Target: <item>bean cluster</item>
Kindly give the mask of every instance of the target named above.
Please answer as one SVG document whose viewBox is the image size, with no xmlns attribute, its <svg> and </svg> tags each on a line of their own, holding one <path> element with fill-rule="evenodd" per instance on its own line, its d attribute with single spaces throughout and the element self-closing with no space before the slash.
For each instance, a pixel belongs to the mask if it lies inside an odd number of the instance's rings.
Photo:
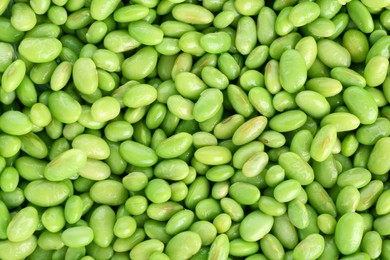
<svg viewBox="0 0 390 260">
<path fill-rule="evenodd" d="M 390 259 L 390 185 L 388 179 L 390 167 L 390 81 L 389 68 L 390 46 L 390 0 L 202 0 L 0 0 L 0 259 L 132 259 L 136 260 L 225 259 L 292 259 L 297 260 L 326 259 Z"/>
</svg>

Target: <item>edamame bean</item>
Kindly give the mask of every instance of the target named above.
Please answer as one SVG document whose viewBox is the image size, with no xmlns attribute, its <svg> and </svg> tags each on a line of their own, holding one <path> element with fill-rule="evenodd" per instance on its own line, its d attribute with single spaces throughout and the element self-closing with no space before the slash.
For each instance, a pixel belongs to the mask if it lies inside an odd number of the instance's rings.
<svg viewBox="0 0 390 260">
<path fill-rule="evenodd" d="M 299 182 L 293 179 L 291 179 L 283 181 L 276 186 L 273 192 L 273 194 L 275 198 L 278 202 L 286 202 L 291 201 L 296 198 L 297 198 L 301 190 L 301 186 Z"/>
<path fill-rule="evenodd" d="M 270 232 L 274 222 L 273 217 L 265 214 L 260 211 L 254 211 L 250 213 L 249 213 L 242 221 L 240 225 L 240 234 L 242 238 L 246 241 L 252 242 L 257 241 L 261 239 Z"/>
<path fill-rule="evenodd" d="M 384 215 L 390 212 L 387 202 L 390 198 L 390 193 L 387 189 L 380 194 L 380 195 L 376 203 L 376 213 L 380 215 Z"/>
<path fill-rule="evenodd" d="M 354 212 L 348 212 L 341 216 L 339 220 L 336 225 L 335 234 L 335 242 L 337 247 L 342 254 L 351 254 L 357 251 L 361 243 L 363 236 L 363 218 L 358 214 Z"/>
<path fill-rule="evenodd" d="M 57 91 L 49 94 L 48 106 L 53 117 L 55 117 L 59 122 L 64 123 L 69 123 L 67 124 L 73 123 L 79 120 L 82 112 L 81 106 L 77 100 L 73 99 L 73 97 L 67 93 L 63 91 Z"/>
<path fill-rule="evenodd" d="M 194 155 L 197 160 L 207 165 L 220 165 L 228 163 L 232 158 L 231 152 L 227 148 L 219 146 L 205 146 L 196 150 Z"/>
<path fill-rule="evenodd" d="M 132 56 L 124 60 L 121 66 L 123 75 L 130 80 L 138 80 L 142 79 L 151 74 L 154 69 L 156 68 L 158 55 L 157 51 L 153 47 L 147 46 L 139 50 Z M 135 68 L 136 66 L 137 70 L 132 70 Z"/>
<path fill-rule="evenodd" d="M 14 216 L 12 218 L 8 225 L 7 230 L 7 236 L 9 241 L 16 242 L 21 242 L 27 239 L 32 236 L 35 231 L 37 227 L 38 221 L 38 211 L 33 207 L 29 206 L 22 209 Z"/>
<path fill-rule="evenodd" d="M 323 253 L 325 245 L 324 238 L 319 234 L 311 234 L 304 239 L 294 248 L 293 253 L 293 258 L 296 259 L 316 259 Z"/>
<path fill-rule="evenodd" d="M 31 236 L 25 240 L 20 242 L 14 242 L 7 240 L 1 241 L 0 244 L 0 257 L 6 259 L 13 259 L 11 258 L 18 259 L 22 259 L 27 257 L 32 254 L 37 247 L 37 239 L 35 235 Z"/>
<path fill-rule="evenodd" d="M 172 259 L 176 259 L 189 258 L 194 255 L 200 250 L 201 246 L 201 240 L 200 236 L 196 233 L 191 231 L 185 231 L 176 235 L 170 240 L 166 246 L 165 251 L 168 256 Z"/>
<path fill-rule="evenodd" d="M 329 114 L 322 118 L 321 122 L 321 126 L 323 126 L 327 124 L 333 124 L 336 128 L 337 132 L 351 131 L 352 130 L 356 129 L 360 125 L 360 121 L 358 117 L 350 113 L 344 112 L 337 112 Z"/>
<path fill-rule="evenodd" d="M 351 19 L 362 32 L 366 33 L 370 33 L 374 30 L 374 25 L 372 17 L 367 8 L 363 3 L 351 1 L 347 3 L 347 10 L 349 15 Z"/>
<path fill-rule="evenodd" d="M 347 31 L 346 31 L 344 35 L 342 40 L 343 42 L 343 46 L 346 47 L 351 54 L 351 60 L 354 62 L 363 62 L 369 50 L 369 44 L 367 39 L 365 35 L 360 31 L 355 29 L 351 29 Z"/>
<path fill-rule="evenodd" d="M 362 124 L 370 124 L 374 123 L 378 115 L 378 109 L 374 99 L 370 95 L 368 92 L 361 88 L 352 86 L 345 90 L 343 96 L 345 102 L 348 108 L 353 114 L 357 116 Z M 355 104 L 355 100 L 359 100 L 361 101 L 358 106 Z"/>
<path fill-rule="evenodd" d="M 298 243 L 298 235 L 297 231 L 293 225 L 291 224 L 287 215 L 288 214 L 283 214 L 285 215 L 279 216 L 274 218 L 274 224 L 272 228 L 272 233 L 281 243 L 286 249 L 293 249 Z"/>
<path fill-rule="evenodd" d="M 381 175 L 387 173 L 390 168 L 390 164 L 386 161 L 381 158 L 385 158 L 388 154 L 387 148 L 390 141 L 390 137 L 383 137 L 377 141 L 369 157 L 367 165 L 368 169 L 374 174 L 376 174 Z"/>
<path fill-rule="evenodd" d="M 223 95 L 221 91 L 217 89 L 212 88 L 204 90 L 201 94 L 197 102 L 194 104 L 193 111 L 194 119 L 199 122 L 203 122 L 211 118 L 218 113 L 218 112 L 222 106 L 223 99 Z"/>
<path fill-rule="evenodd" d="M 280 132 L 288 132 L 297 129 L 303 125 L 304 125 L 307 119 L 307 117 L 305 113 L 299 110 L 290 110 L 285 112 L 284 112 L 277 115 L 271 118 L 270 122 L 269 120 L 269 125 L 272 130 Z"/>
<path fill-rule="evenodd" d="M 54 182 L 46 180 L 35 180 L 26 185 L 24 190 L 24 194 L 27 200 L 34 204 L 38 206 L 45 207 L 55 206 L 60 204 L 65 201 L 68 197 L 73 191 L 73 187 L 66 181 Z"/>
<path fill-rule="evenodd" d="M 301 2 L 293 7 L 290 12 L 288 16 L 288 18 L 292 24 L 296 27 L 300 27 L 310 23 L 316 19 L 320 14 L 320 8 L 317 3 L 309 2 Z"/>
<path fill-rule="evenodd" d="M 319 162 L 321 162 L 327 159 L 331 154 L 334 147 L 336 143 L 337 135 L 337 131 L 335 126 L 331 124 L 328 124 L 319 129 L 312 141 L 310 149 L 310 154 L 313 159 Z"/>
<path fill-rule="evenodd" d="M 327 39 L 322 39 L 317 42 L 318 51 L 318 58 L 326 65 L 331 68 L 338 67 L 349 67 L 351 63 L 351 56 L 347 49 L 335 42 Z"/>
<path fill-rule="evenodd" d="M 29 38 L 26 38 L 22 40 L 17 50 L 29 61 L 36 63 L 42 63 L 51 61 L 57 58 L 61 52 L 62 46 L 61 42 L 55 38 L 38 38 L 33 37 Z"/>
<path fill-rule="evenodd" d="M 214 18 L 214 16 L 210 11 L 203 7 L 198 5 L 186 3 L 181 3 L 173 7 L 172 12 L 173 17 L 177 20 L 183 22 L 190 24 L 208 24 L 212 22 Z"/>
<path fill-rule="evenodd" d="M 279 165 L 282 166 L 285 171 L 286 176 L 291 179 L 293 179 L 297 181 L 302 185 L 306 185 L 311 183 L 314 179 L 314 173 L 312 167 L 306 162 L 298 155 L 292 152 L 287 152 L 280 155 L 278 161 Z"/>
<path fill-rule="evenodd" d="M 98 203 L 115 206 L 123 204 L 126 200 L 128 196 L 128 192 L 120 182 L 113 180 L 103 180 L 97 182 L 93 184 L 89 192 L 92 200 Z"/>
<path fill-rule="evenodd" d="M 326 213 L 331 215 L 335 217 L 337 213 L 336 210 L 336 206 L 326 190 L 318 183 L 318 182 L 314 181 L 313 182 L 306 186 L 305 189 L 311 206 L 319 213 Z"/>
<path fill-rule="evenodd" d="M 61 237 L 65 245 L 69 246 L 70 247 L 80 247 L 88 245 L 93 239 L 93 232 L 91 228 L 86 226 L 80 226 L 76 227 L 72 227 L 67 229 L 62 233 Z"/>
<path fill-rule="evenodd" d="M 10 19 L 12 26 L 16 29 L 20 31 L 28 31 L 30 30 L 36 25 L 37 21 L 36 14 L 32 8 L 32 5 L 29 5 L 25 3 L 17 3 L 11 6 L 11 19 Z"/>
<path fill-rule="evenodd" d="M 10 63 L 7 67 L 4 72 L 2 76 L 1 81 L 2 87 L 5 92 L 11 92 L 17 89 L 17 88 L 23 81 L 25 77 L 26 71 L 26 66 L 25 64 L 22 60 L 18 59 Z"/>
<path fill-rule="evenodd" d="M 307 76 L 307 72 L 306 65 L 305 61 L 302 56 L 298 51 L 294 50 L 286 50 L 282 55 L 280 59 L 280 82 L 283 89 L 290 93 L 294 93 L 300 90 L 303 86 L 306 80 Z"/>
<path fill-rule="evenodd" d="M 241 145 L 246 144 L 254 140 L 255 139 L 262 133 L 266 126 L 268 121 L 266 117 L 262 116 L 258 116 L 247 121 L 237 128 L 232 137 L 233 144 L 237 145 Z"/>
</svg>

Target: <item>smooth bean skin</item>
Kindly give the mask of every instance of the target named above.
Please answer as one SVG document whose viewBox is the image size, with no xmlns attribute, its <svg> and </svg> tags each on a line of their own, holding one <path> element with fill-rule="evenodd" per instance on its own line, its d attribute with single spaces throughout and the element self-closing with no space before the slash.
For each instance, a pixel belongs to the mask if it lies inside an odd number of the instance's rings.
<svg viewBox="0 0 390 260">
<path fill-rule="evenodd" d="M 51 61 L 57 58 L 60 53 L 62 48 L 62 44 L 58 39 L 52 38 L 36 38 L 32 37 L 28 38 L 22 40 L 18 48 L 19 52 L 29 61 L 36 63 L 42 63 Z"/>
<path fill-rule="evenodd" d="M 174 215 L 172 217 L 167 223 L 166 228 L 166 232 L 171 235 L 174 235 L 178 233 L 186 230 L 190 227 L 194 220 L 195 215 L 192 211 L 188 210 L 185 210 L 178 212 Z"/>
<path fill-rule="evenodd" d="M 382 193 L 384 186 L 382 182 L 378 180 L 373 180 L 363 188 L 361 189 L 360 194 L 360 198 L 359 203 L 357 209 L 359 211 L 365 210 L 371 207 L 377 200 L 380 194 Z"/>
<path fill-rule="evenodd" d="M 67 199 L 65 206 L 64 213 L 64 215 L 66 220 L 69 224 L 73 224 L 75 223 L 81 218 L 82 214 L 83 206 L 83 202 L 81 198 L 79 196 L 75 195 Z"/>
<path fill-rule="evenodd" d="M 115 213 L 112 208 L 106 205 L 101 205 L 94 209 L 90 217 L 89 225 L 93 232 L 93 240 L 98 246 L 103 247 L 107 247 L 112 241 L 114 237 Z"/>
<path fill-rule="evenodd" d="M 374 30 L 374 26 L 373 19 L 367 8 L 363 3 L 359 2 L 353 2 L 353 1 L 346 4 L 348 13 L 349 14 L 351 19 L 361 31 L 365 33 L 369 33 L 373 31 Z"/>
<path fill-rule="evenodd" d="M 365 35 L 360 31 L 355 29 L 351 29 L 347 31 L 346 31 L 343 37 L 342 42 L 343 46 L 348 49 L 348 50 L 351 54 L 351 60 L 354 62 L 363 62 L 369 50 L 369 44 L 367 39 Z"/>
<path fill-rule="evenodd" d="M 17 170 L 13 167 L 5 167 L 3 171 L 0 176 L 0 182 L 1 180 L 0 187 L 4 192 L 10 192 L 14 191 L 17 187 L 19 182 L 19 174 Z"/>
<path fill-rule="evenodd" d="M 334 217 L 328 214 L 322 214 L 318 216 L 317 220 L 317 224 L 320 230 L 325 234 L 333 234 L 335 229 L 336 223 L 337 223 Z"/>
<path fill-rule="evenodd" d="M 388 234 L 390 230 L 388 224 L 388 220 L 390 216 L 389 214 L 387 214 L 379 217 L 374 220 L 373 225 L 374 230 L 378 232 L 380 235 L 384 236 Z"/>
<path fill-rule="evenodd" d="M 338 67 L 349 67 L 351 63 L 351 56 L 347 49 L 335 42 L 327 39 L 321 39 L 318 43 L 317 45 L 318 49 L 318 56 L 321 61 L 326 65 L 331 68 Z"/>
<path fill-rule="evenodd" d="M 336 113 L 331 113 L 322 118 L 321 122 L 321 126 L 323 126 L 327 124 L 333 124 L 336 128 L 337 132 L 342 132 L 346 131 L 355 130 L 360 125 L 360 121 L 358 117 L 350 113 L 344 112 L 334 112 Z"/>
<path fill-rule="evenodd" d="M 177 157 L 181 155 L 186 151 L 189 149 L 192 144 L 193 139 L 191 135 L 183 132 L 184 133 L 179 133 L 172 136 L 164 140 L 157 146 L 156 150 L 156 154 L 161 157 L 164 158 L 168 159 Z"/>
<path fill-rule="evenodd" d="M 268 121 L 266 117 L 262 116 L 258 116 L 247 121 L 237 128 L 232 137 L 232 140 L 233 144 L 238 145 L 242 145 L 250 142 L 257 138 L 263 131 L 264 130 L 266 126 Z"/>
<path fill-rule="evenodd" d="M 280 242 L 275 236 L 271 234 L 266 234 L 260 241 L 260 246 L 263 253 L 266 257 L 270 258 L 279 259 L 283 259 L 285 254 L 284 248 Z"/>
<path fill-rule="evenodd" d="M 153 26 L 147 22 L 145 21 L 134 21 L 129 24 L 128 29 L 129 32 L 132 37 L 142 44 L 151 46 L 152 45 L 156 45 L 162 42 L 163 41 L 163 37 L 164 35 L 162 30 L 158 28 Z"/>
<path fill-rule="evenodd" d="M 312 234 L 308 236 L 303 240 L 294 248 L 293 253 L 293 259 L 316 259 L 321 255 L 324 250 L 325 244 L 324 238 L 321 235 L 317 234 Z"/>
<path fill-rule="evenodd" d="M 153 165 L 157 162 L 158 158 L 154 151 L 150 148 L 142 144 L 132 141 L 128 140 L 120 144 L 120 146 L 119 151 L 124 160 L 128 162 L 133 165 L 141 167 L 148 167 Z"/>
<path fill-rule="evenodd" d="M 112 180 L 103 180 L 97 182 L 93 184 L 89 192 L 92 200 L 98 203 L 115 206 L 123 204 L 126 200 L 128 196 L 128 192 L 123 186 L 120 182 Z"/>
<path fill-rule="evenodd" d="M 0 155 L 4 157 L 4 158 L 8 158 L 13 156 L 17 154 L 20 150 L 22 144 L 20 139 L 17 137 L 5 134 L 4 134 L 0 136 Z"/>
<path fill-rule="evenodd" d="M 172 14 L 173 16 L 176 20 L 190 24 L 207 24 L 212 22 L 214 18 L 214 16 L 210 11 L 203 7 L 198 5 L 186 3 L 182 3 L 177 5 L 172 9 Z"/>
<path fill-rule="evenodd" d="M 117 7 L 120 1 L 116 0 L 105 1 L 97 0 L 92 0 L 91 3 L 90 10 L 92 18 L 99 21 L 102 20 L 106 19 L 110 14 L 114 12 L 114 11 Z"/>
<path fill-rule="evenodd" d="M 238 257 L 242 257 L 249 256 L 255 253 L 259 250 L 259 246 L 258 243 L 254 242 L 249 242 L 244 240 L 240 238 L 236 238 L 236 239 L 230 241 L 230 247 L 229 251 L 230 255 Z"/>
<path fill-rule="evenodd" d="M 257 187 L 251 184 L 242 182 L 237 182 L 233 184 L 232 184 L 230 188 L 229 189 L 229 195 L 239 203 L 243 205 L 250 205 L 256 203 L 260 197 L 260 192 Z"/>
<path fill-rule="evenodd" d="M 376 213 L 380 215 L 383 215 L 389 213 L 390 211 L 389 207 L 387 203 L 390 199 L 390 192 L 387 190 L 381 193 L 376 203 Z"/>
<path fill-rule="evenodd" d="M 205 146 L 196 150 L 194 156 L 198 161 L 203 163 L 207 165 L 220 165 L 228 163 L 232 158 L 231 152 L 227 148 L 219 146 Z"/>
<path fill-rule="evenodd" d="M 286 213 L 284 215 L 276 217 L 275 216 L 274 225 L 272 229 L 272 233 L 281 243 L 286 249 L 293 249 L 298 243 L 298 235 L 297 231 L 293 225 L 290 222 Z"/>
<path fill-rule="evenodd" d="M 304 125 L 307 119 L 307 115 L 303 112 L 299 110 L 290 110 L 285 112 L 284 112 L 274 116 L 269 122 L 269 125 L 272 130 L 279 132 L 288 132 L 297 129 L 303 125 Z"/>
<path fill-rule="evenodd" d="M 7 207 L 5 203 L 4 202 L 0 202 L 0 213 L 1 213 L 3 217 L 0 221 L 0 235 L 1 239 L 6 239 L 7 237 L 7 229 L 8 225 L 11 220 L 11 216 Z"/>
<path fill-rule="evenodd" d="M 231 47 L 231 39 L 228 33 L 224 32 L 215 32 L 213 33 L 209 33 L 205 34 L 199 38 L 199 44 L 200 46 L 205 52 L 210 53 L 217 54 L 222 53 L 228 51 Z"/>
<path fill-rule="evenodd" d="M 258 112 L 267 117 L 272 117 L 275 113 L 275 109 L 273 106 L 272 101 L 272 97 L 270 93 L 267 89 L 260 87 L 254 87 L 252 88 L 251 88 L 248 94 L 249 101 Z"/>
<path fill-rule="evenodd" d="M 150 256 L 155 252 L 162 252 L 164 249 L 164 244 L 160 241 L 156 239 L 152 239 L 148 240 L 145 240 L 134 246 L 130 252 L 130 255 L 131 259 L 149 259 Z"/>
<path fill-rule="evenodd" d="M 242 220 L 242 221 L 240 225 L 240 234 L 243 239 L 250 242 L 255 241 L 257 241 L 263 238 L 271 229 L 274 221 L 272 216 L 267 215 L 263 213 L 260 211 L 254 211 L 250 213 Z"/>
<path fill-rule="evenodd" d="M 348 185 L 353 186 L 357 188 L 361 188 L 368 184 L 370 182 L 371 178 L 370 172 L 367 169 L 356 167 L 343 172 L 339 175 L 337 182 L 339 186 L 343 187 Z"/>
<path fill-rule="evenodd" d="M 5 70 L 3 75 L 1 79 L 2 88 L 3 88 L 5 92 L 11 92 L 17 89 L 18 86 L 21 85 L 25 77 L 26 71 L 26 66 L 24 62 L 22 60 L 18 59 L 10 63 Z"/>
<path fill-rule="evenodd" d="M 227 89 L 227 93 L 230 104 L 231 104 L 235 111 L 245 117 L 249 116 L 253 113 L 254 109 L 251 103 L 250 102 L 248 97 L 244 90 L 236 85 L 230 84 Z"/>
<path fill-rule="evenodd" d="M 283 203 L 286 202 L 291 201 L 296 198 L 297 198 L 301 190 L 301 186 L 299 182 L 293 179 L 291 179 L 283 181 L 276 186 L 273 192 L 273 194 L 276 200 Z"/>
<path fill-rule="evenodd" d="M 203 122 L 211 118 L 218 113 L 218 112 L 222 106 L 223 100 L 223 95 L 221 91 L 220 90 L 211 88 L 212 89 L 207 89 L 202 92 L 198 100 L 194 105 L 193 110 L 194 119 L 199 122 Z"/>
<path fill-rule="evenodd" d="M 35 231 L 37 227 L 38 221 L 38 212 L 35 208 L 31 207 L 25 207 L 18 212 L 11 220 L 8 225 L 7 230 L 7 236 L 9 241 L 16 242 L 21 242 L 27 239 L 32 236 Z"/>
<path fill-rule="evenodd" d="M 45 178 L 51 181 L 61 181 L 67 179 L 75 174 L 77 174 L 80 169 L 86 164 L 87 159 L 87 155 L 84 151 L 77 149 L 71 149 L 56 157 L 56 158 L 47 165 L 44 172 Z M 72 167 L 69 166 L 72 165 Z"/>
<path fill-rule="evenodd" d="M 20 31 L 28 31 L 32 29 L 35 25 L 37 22 L 36 14 L 35 13 L 31 6 L 24 3 L 19 3 L 12 5 L 11 12 L 12 12 L 11 19 L 10 18 L 11 23 L 15 28 L 16 29 Z"/>
<path fill-rule="evenodd" d="M 382 239 L 378 232 L 374 231 L 368 231 L 368 232 L 364 234 L 362 241 L 362 250 L 368 254 L 370 258 L 373 258 L 377 257 L 381 254 L 382 250 Z"/>
<path fill-rule="evenodd" d="M 61 237 L 65 245 L 69 246 L 70 247 L 80 247 L 88 245 L 93 239 L 93 232 L 91 228 L 86 226 L 81 226 L 77 227 L 72 227 L 67 229 L 62 233 Z"/>
<path fill-rule="evenodd" d="M 67 93 L 63 91 L 57 91 L 50 94 L 48 101 L 48 106 L 53 117 L 57 119 L 59 122 L 68 124 L 73 123 L 79 120 L 82 112 L 82 108 L 80 104 L 77 100 L 73 99 L 73 97 Z"/>
<path fill-rule="evenodd" d="M 170 159 L 172 160 L 167 160 L 159 162 L 155 167 L 154 171 L 156 172 L 154 173 L 156 177 L 168 180 L 172 180 L 177 181 L 185 179 L 188 176 L 189 172 L 189 168 L 186 162 L 179 159 Z"/>
<path fill-rule="evenodd" d="M 290 93 L 294 93 L 300 90 L 303 86 L 307 78 L 307 72 L 306 65 L 305 61 L 302 56 L 298 51 L 294 50 L 288 50 L 282 53 L 280 60 L 280 82 L 283 89 Z"/>
<path fill-rule="evenodd" d="M 377 141 L 369 157 L 367 165 L 368 168 L 372 173 L 380 175 L 384 174 L 389 171 L 390 167 L 390 165 L 387 160 L 383 159 L 388 156 L 388 150 L 387 148 L 390 142 L 390 137 L 383 137 Z"/>
<path fill-rule="evenodd" d="M 255 20 L 249 17 L 242 17 L 238 20 L 235 41 L 235 45 L 239 53 L 246 55 L 250 53 L 254 48 L 256 44 L 257 40 L 256 29 L 256 25 Z"/>
<path fill-rule="evenodd" d="M 31 236 L 27 239 L 23 241 L 19 242 L 14 242 L 7 240 L 1 241 L 0 244 L 0 257 L 3 259 L 22 259 L 32 254 L 37 247 L 37 239 L 35 235 Z"/>
<path fill-rule="evenodd" d="M 317 77 L 308 80 L 305 85 L 308 90 L 311 90 L 316 92 L 320 94 L 324 97 L 331 97 L 336 95 L 342 91 L 343 85 L 336 79 L 325 77 Z"/>
<path fill-rule="evenodd" d="M 5 111 L 0 117 L 0 128 L 4 133 L 16 135 L 23 135 L 29 133 L 32 129 L 32 123 L 28 117 L 24 114 L 18 111 Z"/>
<path fill-rule="evenodd" d="M 364 72 L 364 76 L 366 80 L 368 86 L 376 87 L 383 83 L 386 77 L 386 72 L 389 66 L 389 64 L 388 59 L 382 56 L 376 56 L 369 60 L 367 64 Z M 373 73 L 376 73 L 376 77 L 373 77 Z"/>
<path fill-rule="evenodd" d="M 335 242 L 337 247 L 342 254 L 351 254 L 357 251 L 361 243 L 363 236 L 363 218 L 358 214 L 354 212 L 349 212 L 342 215 L 336 225 L 335 234 Z"/>
<path fill-rule="evenodd" d="M 305 187 L 305 190 L 307 194 L 310 205 L 319 213 L 326 213 L 331 215 L 335 218 L 337 213 L 335 204 L 333 201 L 326 190 L 318 183 L 319 182 L 314 181 L 313 182 Z"/>
<path fill-rule="evenodd" d="M 330 124 L 328 124 L 319 129 L 312 141 L 310 149 L 310 154 L 313 159 L 319 162 L 325 161 L 331 154 L 334 147 L 336 143 L 337 135 L 337 131 L 335 126 Z"/>
<path fill-rule="evenodd" d="M 299 4 L 298 4 L 292 8 L 289 14 L 288 18 L 291 23 L 296 27 L 300 27 L 309 23 L 315 20 L 320 14 L 320 10 L 319 6 L 315 3 L 309 2 L 303 2 Z"/>
<path fill-rule="evenodd" d="M 343 96 L 345 102 L 347 106 L 352 113 L 357 116 L 362 124 L 370 124 L 374 123 L 378 116 L 378 109 L 374 99 L 370 96 L 368 92 L 361 88 L 352 86 L 345 90 Z M 355 100 L 360 100 L 359 105 L 357 105 Z"/>
<path fill-rule="evenodd" d="M 185 259 L 189 258 L 195 254 L 200 250 L 201 246 L 201 240 L 200 236 L 196 233 L 191 231 L 185 231 L 176 235 L 170 240 L 166 246 L 165 251 L 168 256 L 172 259 Z"/>
<path fill-rule="evenodd" d="M 158 55 L 157 51 L 153 47 L 147 46 L 137 51 L 134 55 L 126 59 L 125 59 L 121 66 L 123 75 L 130 80 L 139 80 L 144 78 L 150 74 L 156 68 Z M 135 68 L 136 66 L 137 70 L 132 70 Z"/>
<path fill-rule="evenodd" d="M 29 183 L 24 190 L 24 195 L 26 199 L 35 205 L 43 207 L 49 207 L 58 205 L 65 201 L 68 197 L 73 191 L 72 186 L 68 185 L 69 183 L 65 181 L 57 182 L 53 182 L 46 180 L 36 180 Z"/>
<path fill-rule="evenodd" d="M 354 212 L 356 209 L 358 205 L 360 198 L 360 194 L 357 188 L 352 186 L 345 186 L 339 193 L 337 197 L 336 204 L 337 211 L 341 214 L 343 214 L 349 212 Z"/>
<path fill-rule="evenodd" d="M 278 161 L 279 165 L 282 166 L 285 171 L 287 177 L 291 179 L 293 179 L 297 181 L 302 185 L 306 185 L 311 183 L 314 179 L 314 173 L 312 167 L 306 162 L 298 155 L 292 152 L 287 152 L 280 155 Z"/>
<path fill-rule="evenodd" d="M 209 256 L 208 254 L 208 259 L 227 259 L 229 254 L 229 240 L 226 234 L 221 234 L 217 236 L 213 242 L 210 247 Z"/>
<path fill-rule="evenodd" d="M 300 108 L 308 115 L 314 118 L 321 118 L 326 115 L 330 113 L 330 106 L 328 102 L 325 97 L 321 95 L 321 94 L 314 91 L 306 90 L 305 90 L 298 93 L 295 98 L 295 101 Z"/>
</svg>

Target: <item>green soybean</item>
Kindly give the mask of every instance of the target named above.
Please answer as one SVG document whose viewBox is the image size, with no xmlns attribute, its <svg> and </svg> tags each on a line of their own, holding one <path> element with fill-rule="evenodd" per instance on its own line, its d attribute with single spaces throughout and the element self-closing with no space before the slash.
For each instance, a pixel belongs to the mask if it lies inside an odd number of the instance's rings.
<svg viewBox="0 0 390 260">
<path fill-rule="evenodd" d="M 335 242 L 337 247 L 341 253 L 346 254 L 351 254 L 357 251 L 360 245 L 361 241 L 363 237 L 363 218 L 358 214 L 354 212 L 350 212 L 344 214 L 339 220 L 336 225 L 335 236 Z"/>
</svg>

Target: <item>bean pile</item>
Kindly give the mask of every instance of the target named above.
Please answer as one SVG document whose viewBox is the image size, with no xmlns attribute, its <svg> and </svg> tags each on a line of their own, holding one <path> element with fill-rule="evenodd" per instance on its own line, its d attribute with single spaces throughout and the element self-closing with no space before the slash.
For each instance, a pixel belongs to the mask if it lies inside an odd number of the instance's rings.
<svg viewBox="0 0 390 260">
<path fill-rule="evenodd" d="M 390 79 L 389 68 L 390 46 L 390 0 L 202 0 L 0 0 L 0 259 L 142 259 L 162 260 L 197 259 L 296 259 L 390 259 Z"/>
</svg>

